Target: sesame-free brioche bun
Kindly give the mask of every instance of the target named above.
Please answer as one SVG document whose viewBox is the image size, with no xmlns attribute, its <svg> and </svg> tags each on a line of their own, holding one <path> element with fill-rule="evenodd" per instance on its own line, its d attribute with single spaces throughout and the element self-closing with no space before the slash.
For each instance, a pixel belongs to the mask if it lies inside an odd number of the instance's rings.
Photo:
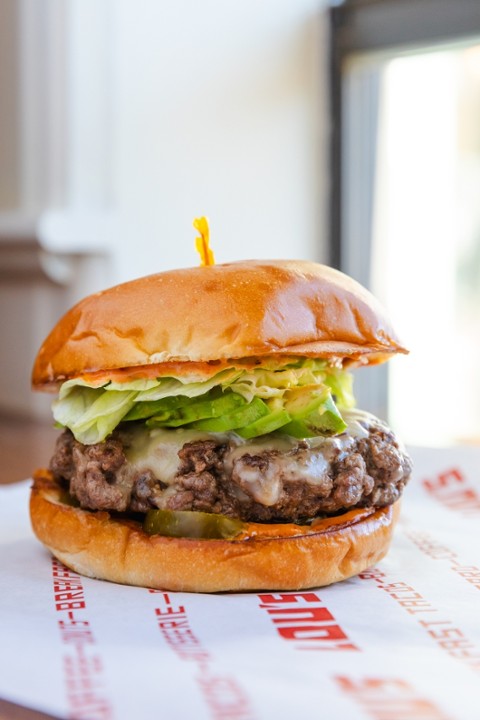
<svg viewBox="0 0 480 720">
<path fill-rule="evenodd" d="M 246 523 L 244 531 L 233 539 L 206 540 L 147 535 L 139 522 L 114 516 L 109 513 L 83 510 L 63 502 L 65 492 L 48 471 L 38 471 L 35 475 L 30 504 L 32 526 L 39 540 L 64 564 L 80 574 L 117 583 L 174 591 L 205 592 L 265 590 L 297 590 L 328 585 L 352 577 L 381 560 L 388 550 L 401 501 L 387 507 L 352 510 L 334 518 L 318 520 L 310 526 Z"/>
<path fill-rule="evenodd" d="M 167 271 L 128 282 L 89 296 L 67 312 L 52 331 L 39 351 L 32 373 L 32 384 L 35 389 L 54 389 L 64 380 L 101 372 L 136 368 L 159 376 L 174 372 L 176 376 L 193 372 L 211 374 L 218 371 L 218 364 L 229 361 L 291 356 L 339 359 L 370 364 L 382 362 L 396 352 L 406 352 L 376 299 L 354 280 L 336 270 L 308 261 L 262 261 L 256 260 Z"/>
</svg>

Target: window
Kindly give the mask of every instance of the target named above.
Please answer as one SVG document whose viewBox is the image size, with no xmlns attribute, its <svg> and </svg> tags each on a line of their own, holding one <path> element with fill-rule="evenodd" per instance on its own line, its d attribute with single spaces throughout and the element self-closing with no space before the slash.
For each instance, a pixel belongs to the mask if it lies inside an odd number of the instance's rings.
<svg viewBox="0 0 480 720">
<path fill-rule="evenodd" d="M 439 0 L 384 2 L 348 2 L 332 10 L 332 119 L 335 129 L 332 145 L 334 176 L 332 207 L 332 256 L 339 267 L 369 286 L 384 303 L 412 352 L 408 360 L 399 358 L 356 381 L 360 404 L 387 418 L 402 437 L 411 444 L 446 444 L 480 438 L 480 130 L 480 5 L 475 2 L 444 3 Z"/>
</svg>

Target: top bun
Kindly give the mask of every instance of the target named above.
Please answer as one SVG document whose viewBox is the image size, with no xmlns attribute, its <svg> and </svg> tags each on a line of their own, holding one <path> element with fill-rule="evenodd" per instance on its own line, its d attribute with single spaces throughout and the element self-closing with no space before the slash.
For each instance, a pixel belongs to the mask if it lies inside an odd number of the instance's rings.
<svg viewBox="0 0 480 720">
<path fill-rule="evenodd" d="M 100 371 L 177 363 L 176 374 L 187 373 L 197 363 L 278 356 L 310 357 L 354 361 L 371 364 L 382 362 L 395 352 L 406 352 L 390 325 L 381 306 L 369 292 L 354 280 L 338 271 L 313 262 L 284 260 L 266 261 L 255 260 L 167 271 L 128 282 L 89 296 L 68 311 L 51 332 L 40 349 L 33 368 L 32 381 L 35 388 L 51 386 L 69 379 Z"/>
</svg>

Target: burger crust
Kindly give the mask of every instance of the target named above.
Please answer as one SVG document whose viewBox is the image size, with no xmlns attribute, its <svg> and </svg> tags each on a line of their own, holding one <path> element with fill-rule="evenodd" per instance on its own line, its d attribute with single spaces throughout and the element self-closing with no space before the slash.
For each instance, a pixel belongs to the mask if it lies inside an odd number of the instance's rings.
<svg viewBox="0 0 480 720">
<path fill-rule="evenodd" d="M 128 282 L 87 297 L 70 310 L 57 324 L 40 349 L 33 368 L 32 383 L 35 389 L 54 387 L 66 379 L 123 368 L 155 368 L 155 374 L 161 375 L 171 371 L 171 363 L 176 364 L 176 375 L 182 375 L 197 371 L 201 374 L 212 374 L 224 363 L 233 359 L 268 358 L 283 356 L 347 359 L 368 364 L 383 362 L 396 352 L 406 352 L 377 300 L 357 282 L 336 270 L 309 261 L 249 261 L 169 271 Z"/>
<path fill-rule="evenodd" d="M 43 470 L 35 473 L 30 502 L 32 527 L 38 539 L 64 564 L 80 574 L 117 583 L 174 591 L 203 592 L 270 590 L 297 590 L 328 585 L 356 575 L 382 559 L 389 548 L 400 505 L 399 501 L 392 506 L 350 511 L 341 516 L 319 521 L 311 526 L 247 524 L 244 532 L 232 540 L 203 540 L 146 535 L 139 523 L 132 520 L 116 518 L 106 512 L 91 512 L 66 504 L 62 499 L 63 490 L 49 471 Z"/>
</svg>

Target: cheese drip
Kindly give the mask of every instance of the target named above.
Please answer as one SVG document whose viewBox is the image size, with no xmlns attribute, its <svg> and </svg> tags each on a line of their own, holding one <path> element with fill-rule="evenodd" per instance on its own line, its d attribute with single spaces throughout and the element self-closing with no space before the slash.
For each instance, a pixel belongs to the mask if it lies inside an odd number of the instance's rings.
<svg viewBox="0 0 480 720">
<path fill-rule="evenodd" d="M 179 472 L 181 463 L 179 452 L 185 444 L 197 441 L 213 440 L 217 443 L 225 443 L 228 447 L 224 457 L 224 467 L 227 475 L 233 475 L 242 464 L 241 476 L 242 486 L 256 501 L 268 507 L 278 502 L 284 481 L 302 481 L 314 485 L 324 482 L 331 460 L 349 451 L 357 438 L 368 437 L 367 426 L 380 423 L 376 418 L 361 410 L 345 411 L 345 419 L 348 424 L 347 430 L 340 435 L 330 437 L 318 436 L 300 441 L 285 434 L 273 433 L 247 442 L 234 433 L 211 433 L 182 429 L 147 428 L 140 426 L 125 429 L 122 433 L 125 444 L 125 453 L 133 473 L 151 472 L 157 479 L 168 486 L 172 486 Z M 245 465 L 241 460 L 247 455 L 252 456 L 275 452 L 275 464 L 264 469 Z M 299 454 L 293 451 L 299 446 L 311 452 Z M 166 497 L 170 495 L 167 488 Z"/>
</svg>

